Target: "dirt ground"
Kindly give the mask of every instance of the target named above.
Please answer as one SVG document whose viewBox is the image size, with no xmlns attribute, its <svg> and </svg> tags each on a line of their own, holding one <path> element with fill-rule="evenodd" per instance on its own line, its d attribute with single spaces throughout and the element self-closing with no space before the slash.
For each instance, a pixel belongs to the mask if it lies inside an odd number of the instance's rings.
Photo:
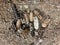
<svg viewBox="0 0 60 45">
<path fill-rule="evenodd" d="M 44 15 L 49 15 L 51 19 L 51 21 L 46 29 L 44 29 L 45 31 L 43 35 L 44 36 L 46 37 L 44 38 L 43 39 L 42 43 L 38 44 L 40 45 L 60 45 L 60 0 L 44 0 L 38 1 L 40 0 L 35 0 L 35 2 L 31 0 L 30 1 L 29 3 L 27 0 L 26 1 L 25 3 L 27 6 L 28 4 L 31 9 L 38 8 L 46 14 Z M 9 30 L 9 28 L 12 24 L 12 22 L 14 15 L 12 10 L 11 7 L 10 3 L 7 2 L 7 0 L 0 0 L 0 45 L 30 45 L 30 42 L 34 41 L 33 40 L 33 38 L 30 38 L 28 35 L 28 39 L 23 39 L 17 36 L 14 32 L 14 31 Z M 20 0 L 13 0 L 13 1 L 17 6 L 17 8 L 22 10 L 23 8 L 24 10 L 24 6 L 22 9 L 23 4 L 24 5 L 21 1 L 20 3 Z M 32 43 L 32 45 L 33 45 L 33 44 Z"/>
</svg>

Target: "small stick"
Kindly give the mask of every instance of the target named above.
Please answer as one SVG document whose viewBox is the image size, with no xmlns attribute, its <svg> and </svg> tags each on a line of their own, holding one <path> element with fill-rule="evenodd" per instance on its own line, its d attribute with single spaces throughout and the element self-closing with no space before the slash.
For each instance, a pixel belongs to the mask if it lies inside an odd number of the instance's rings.
<svg viewBox="0 0 60 45">
<path fill-rule="evenodd" d="M 29 15 L 30 21 L 31 22 L 33 22 L 33 12 L 30 12 L 30 17 Z"/>
<path fill-rule="evenodd" d="M 25 15 L 26 24 L 30 23 L 29 22 L 28 16 L 25 12 L 24 17 Z"/>
<path fill-rule="evenodd" d="M 21 25 L 21 20 L 19 18 L 16 23 L 16 26 L 17 30 L 20 29 Z"/>
</svg>

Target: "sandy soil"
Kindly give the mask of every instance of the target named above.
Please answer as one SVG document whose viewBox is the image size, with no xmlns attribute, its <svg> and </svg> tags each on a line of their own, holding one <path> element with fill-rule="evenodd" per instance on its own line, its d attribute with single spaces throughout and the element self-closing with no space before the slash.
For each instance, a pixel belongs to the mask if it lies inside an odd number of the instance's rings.
<svg viewBox="0 0 60 45">
<path fill-rule="evenodd" d="M 29 3 L 30 2 L 25 1 L 27 2 L 25 2 L 27 6 L 28 4 L 31 9 L 38 8 L 45 13 L 45 14 L 50 16 L 51 20 L 51 21 L 46 29 L 44 29 L 45 31 L 43 35 L 44 36 L 46 37 L 43 38 L 43 42 L 40 44 L 38 45 L 60 45 L 60 0 L 56 1 L 58 0 L 44 0 L 40 2 L 38 1 L 40 0 L 38 0 L 35 2 L 33 1 Z M 33 42 L 33 38 L 32 38 L 28 36 L 28 39 L 25 39 L 21 38 L 14 33 L 14 31 L 10 30 L 9 29 L 9 28 L 12 24 L 13 16 L 14 18 L 13 12 L 11 8 L 10 2 L 9 4 L 7 1 L 7 0 L 6 1 L 0 0 L 0 45 L 30 45 L 31 42 Z M 23 7 L 22 9 L 22 7 L 24 4 L 19 1 L 21 0 L 13 0 L 13 2 L 18 6 L 16 7 L 20 10 L 21 8 L 21 10 L 25 8 Z M 33 4 L 33 2 L 34 2 L 34 3 Z M 33 45 L 33 44 L 32 43 L 32 45 Z"/>
</svg>

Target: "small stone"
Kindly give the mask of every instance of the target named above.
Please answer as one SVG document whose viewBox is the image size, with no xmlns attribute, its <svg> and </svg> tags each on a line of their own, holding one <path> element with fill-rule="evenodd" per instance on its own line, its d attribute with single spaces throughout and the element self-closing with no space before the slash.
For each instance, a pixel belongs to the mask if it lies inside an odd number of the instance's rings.
<svg viewBox="0 0 60 45">
<path fill-rule="evenodd" d="M 49 25 L 50 19 L 45 19 L 43 23 L 42 22 L 42 27 L 45 27 L 43 28 L 47 27 L 48 23 Z"/>
<path fill-rule="evenodd" d="M 39 21 L 37 16 L 35 16 L 34 19 L 34 26 L 35 30 L 38 30 L 39 28 Z"/>
<path fill-rule="evenodd" d="M 28 5 L 24 5 L 24 8 L 27 9 L 28 7 Z"/>
</svg>

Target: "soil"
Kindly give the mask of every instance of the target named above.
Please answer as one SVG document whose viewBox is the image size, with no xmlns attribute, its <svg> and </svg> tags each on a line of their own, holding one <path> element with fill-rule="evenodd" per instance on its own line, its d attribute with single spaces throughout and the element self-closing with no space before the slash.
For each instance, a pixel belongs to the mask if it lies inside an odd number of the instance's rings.
<svg viewBox="0 0 60 45">
<path fill-rule="evenodd" d="M 13 1 L 17 6 L 18 9 L 21 10 L 19 9 L 23 10 L 25 8 L 22 6 L 27 5 L 28 5 L 31 10 L 32 8 L 32 10 L 36 8 L 40 9 L 43 13 L 44 12 L 45 15 L 49 15 L 51 20 L 51 21 L 48 26 L 48 27 L 44 29 L 43 37 L 45 37 L 41 39 L 44 40 L 40 43 L 38 45 L 60 45 L 60 0 L 34 0 L 36 1 L 32 0 L 34 1 L 30 0 L 29 1 L 28 3 L 28 0 L 25 0 L 25 3 L 21 2 L 21 0 L 13 0 Z M 30 36 L 27 36 L 27 39 L 24 39 L 20 37 L 15 34 L 14 30 L 10 30 L 10 26 L 11 27 L 14 16 L 13 10 L 12 9 L 10 3 L 9 4 L 7 0 L 3 1 L 5 0 L 0 0 L 0 45 L 34 45 L 33 41 L 34 43 L 33 39 L 35 39 Z M 39 43 L 36 41 L 35 41 L 35 43 Z M 38 44 L 34 44 L 36 45 Z M 22 7 L 23 7 L 23 8 L 22 9 Z"/>
</svg>

